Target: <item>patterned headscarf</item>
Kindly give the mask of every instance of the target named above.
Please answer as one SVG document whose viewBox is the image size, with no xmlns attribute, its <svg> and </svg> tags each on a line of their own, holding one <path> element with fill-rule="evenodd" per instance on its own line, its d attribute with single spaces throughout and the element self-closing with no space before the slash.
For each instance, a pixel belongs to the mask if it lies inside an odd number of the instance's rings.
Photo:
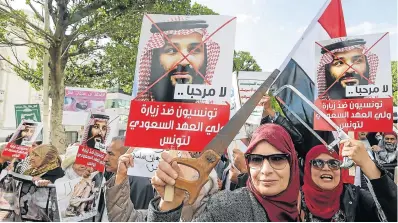
<svg viewBox="0 0 398 223">
<path fill-rule="evenodd" d="M 349 51 L 355 49 L 361 49 L 367 59 L 369 66 L 369 84 L 374 84 L 376 76 L 379 60 L 378 56 L 372 52 L 368 51 L 364 44 L 359 44 L 357 45 L 353 45 L 335 49 L 329 50 L 329 52 L 324 53 L 321 58 L 317 68 L 317 78 L 318 90 L 318 94 L 322 100 L 329 100 L 329 97 L 327 93 L 325 95 L 325 92 L 328 87 L 326 82 L 325 65 L 332 63 L 334 58 L 333 54 L 336 53 Z"/>
<path fill-rule="evenodd" d="M 102 139 L 104 144 L 105 144 L 108 134 L 109 136 L 110 130 L 109 119 L 103 118 L 101 118 L 95 117 L 95 114 L 92 114 L 89 118 L 89 120 L 86 125 L 84 129 L 84 132 L 82 140 L 82 145 L 86 145 L 88 140 L 89 140 L 89 132 L 92 126 L 98 121 L 105 121 L 107 124 L 107 131 L 103 139 Z"/>
<path fill-rule="evenodd" d="M 57 148 L 52 145 L 44 144 L 46 145 L 41 145 L 35 148 L 35 150 L 31 152 L 35 154 L 33 155 L 31 153 L 30 157 L 34 156 L 34 155 L 39 156 L 42 160 L 42 164 L 41 162 L 40 166 L 35 168 L 31 167 L 23 173 L 25 174 L 23 175 L 36 176 L 40 176 L 44 174 L 61 166 L 61 159 L 59 156 Z"/>
<path fill-rule="evenodd" d="M 142 55 L 140 59 L 139 70 L 139 77 L 138 94 L 146 90 L 150 85 L 150 80 L 152 57 L 152 50 L 156 48 L 161 48 L 165 45 L 167 41 L 161 33 L 153 33 L 146 45 L 143 51 Z M 207 65 L 206 72 L 205 76 L 206 82 L 211 83 L 214 73 L 220 52 L 220 46 L 214 42 L 210 39 L 205 42 L 206 46 L 207 54 Z M 207 30 L 204 28 L 194 28 L 190 29 L 185 29 L 171 30 L 163 31 L 164 34 L 169 35 L 188 35 L 192 33 L 196 32 L 202 35 L 204 41 L 208 36 Z M 149 95 L 147 91 L 138 99 L 142 101 L 153 101 L 153 96 Z M 179 16 L 169 20 L 170 22 L 177 21 L 186 21 L 187 19 L 185 17 Z"/>
</svg>

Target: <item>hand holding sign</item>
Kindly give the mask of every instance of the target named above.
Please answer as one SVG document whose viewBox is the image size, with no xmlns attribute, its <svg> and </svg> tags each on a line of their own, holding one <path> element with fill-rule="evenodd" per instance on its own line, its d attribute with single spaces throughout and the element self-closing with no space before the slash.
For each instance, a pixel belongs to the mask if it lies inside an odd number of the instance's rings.
<svg viewBox="0 0 398 223">
<path fill-rule="evenodd" d="M 117 173 L 115 179 L 115 185 L 118 185 L 124 181 L 127 177 L 127 171 L 129 167 L 133 167 L 134 165 L 134 161 L 132 153 L 134 149 L 135 148 L 130 147 L 126 152 L 125 154 L 119 157 L 118 164 L 118 168 Z"/>
</svg>

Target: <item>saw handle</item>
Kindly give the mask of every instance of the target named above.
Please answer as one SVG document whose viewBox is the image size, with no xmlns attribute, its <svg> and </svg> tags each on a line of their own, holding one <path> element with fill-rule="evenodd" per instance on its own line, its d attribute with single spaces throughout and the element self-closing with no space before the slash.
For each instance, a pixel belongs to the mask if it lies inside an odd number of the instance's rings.
<svg viewBox="0 0 398 223">
<path fill-rule="evenodd" d="M 196 170 L 199 174 L 199 178 L 193 181 L 191 180 L 187 180 L 179 176 L 175 181 L 175 185 L 174 186 L 180 189 L 184 190 L 189 193 L 189 197 L 188 202 L 189 205 L 193 204 L 196 200 L 202 188 L 207 182 L 209 178 L 208 177 L 215 166 L 216 166 L 220 159 L 220 157 L 217 153 L 212 150 L 208 150 L 202 153 L 200 157 L 196 159 L 192 158 L 175 158 L 170 162 L 176 162 L 183 165 L 190 167 Z"/>
</svg>

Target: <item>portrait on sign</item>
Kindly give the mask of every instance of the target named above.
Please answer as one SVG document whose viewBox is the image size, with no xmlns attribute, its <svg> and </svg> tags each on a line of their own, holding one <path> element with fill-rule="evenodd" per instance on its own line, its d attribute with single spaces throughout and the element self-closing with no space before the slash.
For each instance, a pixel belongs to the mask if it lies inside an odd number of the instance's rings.
<svg viewBox="0 0 398 223">
<path fill-rule="evenodd" d="M 110 132 L 109 121 L 109 116 L 101 114 L 90 114 L 86 125 L 84 129 L 84 131 L 82 139 L 82 145 L 85 146 L 92 148 L 101 150 L 105 149 L 105 144 L 107 137 Z"/>
<path fill-rule="evenodd" d="M 315 43 L 316 63 L 316 72 L 317 78 L 316 82 L 319 99 L 326 100 L 330 99 L 333 100 L 375 97 L 391 95 L 392 90 L 390 86 L 392 81 L 390 69 L 389 36 L 382 36 L 386 34 L 373 34 L 361 36 L 338 38 L 325 41 L 320 41 Z"/>
<path fill-rule="evenodd" d="M 315 105 L 338 125 L 343 131 L 365 131 L 363 132 L 391 131 L 392 121 L 392 80 L 389 37 L 387 33 L 365 35 L 349 37 L 345 37 L 322 41 L 315 42 L 316 85 L 317 93 L 315 97 Z M 318 113 L 315 113 L 314 120 L 314 129 L 325 131 L 334 131 L 334 129 L 322 119 Z"/>
<path fill-rule="evenodd" d="M 227 25 L 219 29 L 223 24 L 236 21 L 229 21 L 230 17 L 218 16 L 185 16 L 163 15 L 145 15 L 143 20 L 137 64 L 136 69 L 134 92 L 138 100 L 146 101 L 169 102 L 194 102 L 210 100 L 215 100 L 221 96 L 229 99 L 230 84 L 231 78 L 229 74 L 231 74 L 234 39 L 235 26 L 231 25 Z"/>
<path fill-rule="evenodd" d="M 33 144 L 42 129 L 42 124 L 39 122 L 35 122 L 31 121 L 23 120 L 20 124 L 10 140 L 10 142 L 11 142 L 17 145 L 25 146 L 29 146 Z"/>
</svg>

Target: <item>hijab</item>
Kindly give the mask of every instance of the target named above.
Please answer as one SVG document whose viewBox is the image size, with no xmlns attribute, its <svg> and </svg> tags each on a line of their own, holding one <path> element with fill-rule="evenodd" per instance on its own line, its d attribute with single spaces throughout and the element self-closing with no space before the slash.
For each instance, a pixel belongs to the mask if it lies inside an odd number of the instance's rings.
<svg viewBox="0 0 398 223">
<path fill-rule="evenodd" d="M 254 185 L 253 185 L 250 173 L 249 174 L 249 179 L 246 184 L 248 188 L 265 210 L 270 221 L 297 221 L 298 217 L 297 203 L 297 199 L 299 192 L 300 183 L 299 182 L 299 176 L 298 161 L 296 152 L 291 138 L 287 131 L 282 127 L 275 124 L 263 124 L 253 133 L 251 141 L 245 154 L 251 154 L 258 144 L 263 141 L 267 142 L 283 153 L 289 154 L 290 174 L 289 185 L 284 191 L 277 195 L 271 196 L 263 196 L 256 190 Z M 248 168 L 249 172 L 250 168 Z"/>
<path fill-rule="evenodd" d="M 25 174 L 23 175 L 36 176 L 41 176 L 48 172 L 49 171 L 53 170 L 61 166 L 61 160 L 58 154 L 58 152 L 57 148 L 51 145 L 41 145 L 37 147 L 31 152 L 34 153 L 42 159 L 42 162 L 39 167 L 35 168 L 31 167 L 23 173 Z"/>
<path fill-rule="evenodd" d="M 317 145 L 310 150 L 307 154 L 305 159 L 306 163 L 304 169 L 304 184 L 302 188 L 304 196 L 305 203 L 312 214 L 323 219 L 328 219 L 332 218 L 335 213 L 340 210 L 340 196 L 343 191 L 343 182 L 341 179 L 338 185 L 334 189 L 330 190 L 324 190 L 317 186 L 312 179 L 311 174 L 311 166 L 309 162 L 317 157 L 322 154 L 326 154 L 331 156 L 335 159 L 339 159 L 338 154 L 334 151 L 329 151 L 326 146 L 322 145 Z"/>
</svg>

